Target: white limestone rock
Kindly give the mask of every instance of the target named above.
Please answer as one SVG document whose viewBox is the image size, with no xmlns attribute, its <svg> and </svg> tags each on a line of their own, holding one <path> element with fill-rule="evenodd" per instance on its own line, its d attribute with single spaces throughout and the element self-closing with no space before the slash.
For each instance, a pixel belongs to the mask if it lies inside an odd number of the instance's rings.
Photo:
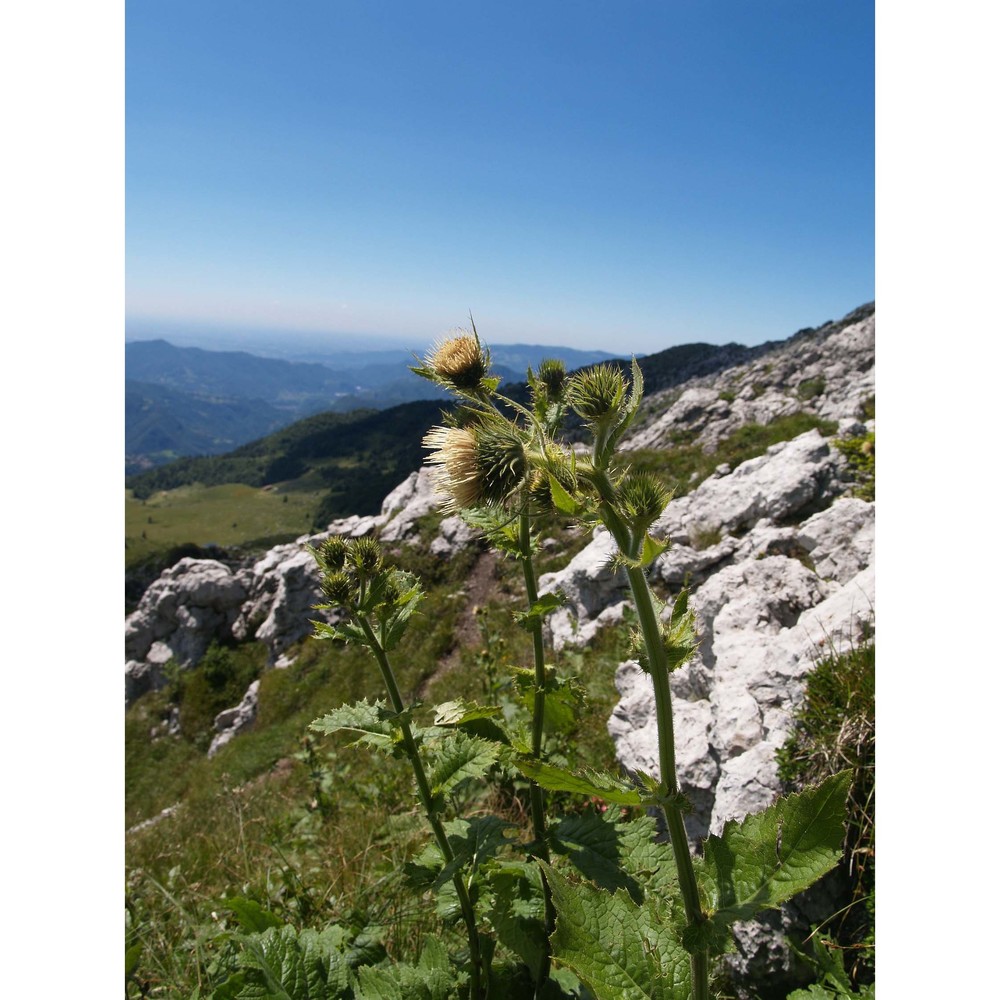
<svg viewBox="0 0 1000 1000">
<path fill-rule="evenodd" d="M 622 600 L 627 583 L 624 571 L 611 565 L 617 547 L 607 529 L 600 527 L 595 529 L 592 541 L 559 572 L 544 574 L 539 578 L 539 595 L 560 592 L 567 598 L 567 606 L 559 609 L 545 621 L 557 651 L 567 644 L 573 645 L 581 642 L 579 627 L 587 624 L 609 605 L 618 603 Z"/>
<path fill-rule="evenodd" d="M 423 466 L 420 470 L 411 474 L 387 496 L 382 506 L 382 524 L 378 536 L 384 541 L 400 542 L 411 538 L 416 532 L 416 520 L 437 510 L 441 498 L 434 490 L 432 475 L 427 467 Z"/>
<path fill-rule="evenodd" d="M 435 555 L 444 559 L 449 559 L 481 537 L 481 534 L 471 527 L 459 516 L 454 515 L 444 519 L 441 523 L 437 537 L 431 542 L 430 551 Z"/>
<path fill-rule="evenodd" d="M 730 475 L 709 478 L 690 494 L 672 501 L 651 530 L 656 537 L 669 537 L 674 544 L 690 546 L 703 534 L 715 531 L 731 534 L 751 527 L 764 518 L 777 522 L 789 520 L 808 508 L 828 503 L 846 488 L 839 478 L 843 460 L 817 430 L 811 430 L 791 440 L 772 445 L 765 454 L 743 462 Z"/>
<path fill-rule="evenodd" d="M 214 727 L 216 731 L 208 750 L 208 756 L 212 757 L 238 734 L 251 726 L 256 718 L 259 700 L 260 679 L 252 682 L 240 703 L 236 706 L 222 711 L 214 718 Z"/>
<path fill-rule="evenodd" d="M 843 583 L 852 578 L 872 561 L 875 538 L 875 503 L 855 498 L 840 498 L 828 508 L 814 515 L 798 527 L 797 538 L 810 557 L 818 574 L 825 579 L 831 579 Z"/>
<path fill-rule="evenodd" d="M 834 324 L 796 336 L 761 353 L 752 360 L 712 374 L 691 379 L 682 386 L 649 395 L 643 405 L 654 412 L 622 446 L 627 449 L 668 447 L 680 435 L 689 441 L 693 431 L 693 443 L 714 452 L 719 443 L 741 427 L 751 423 L 764 424 L 797 412 L 808 412 L 827 420 L 856 419 L 862 415 L 865 402 L 874 395 L 874 360 L 875 318 L 873 314 L 845 326 Z"/>
<path fill-rule="evenodd" d="M 190 666 L 200 658 L 213 640 L 227 637 L 247 595 L 244 579 L 220 561 L 186 557 L 165 571 L 147 589 L 135 611 L 125 620 L 126 696 L 129 701 L 163 682 L 162 666 L 172 658 L 182 667 Z"/>
</svg>

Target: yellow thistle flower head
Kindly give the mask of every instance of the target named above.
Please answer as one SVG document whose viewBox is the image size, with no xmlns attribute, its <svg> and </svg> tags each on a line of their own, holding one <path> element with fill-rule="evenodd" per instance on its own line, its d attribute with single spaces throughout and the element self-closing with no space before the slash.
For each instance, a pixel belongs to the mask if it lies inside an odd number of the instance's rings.
<svg viewBox="0 0 1000 1000">
<path fill-rule="evenodd" d="M 477 337 L 464 331 L 437 344 L 425 360 L 426 366 L 440 379 L 461 390 L 473 390 L 480 387 L 489 370 L 490 361 L 488 352 L 484 350 Z"/>
<path fill-rule="evenodd" d="M 434 478 L 436 491 L 446 497 L 441 508 L 450 512 L 487 505 L 501 505 L 524 483 L 528 474 L 528 462 L 523 443 L 516 430 L 508 424 L 498 423 L 469 428 L 435 427 L 424 437 L 423 445 L 432 452 L 426 461 L 436 467 Z"/>
</svg>

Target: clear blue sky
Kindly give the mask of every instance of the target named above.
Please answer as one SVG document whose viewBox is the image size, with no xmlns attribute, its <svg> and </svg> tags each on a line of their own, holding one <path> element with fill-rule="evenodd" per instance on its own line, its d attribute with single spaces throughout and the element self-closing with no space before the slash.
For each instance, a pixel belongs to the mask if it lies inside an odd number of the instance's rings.
<svg viewBox="0 0 1000 1000">
<path fill-rule="evenodd" d="M 425 342 L 466 321 L 470 310 L 487 342 L 530 341 L 645 353 L 693 340 L 755 343 L 839 316 L 874 296 L 874 4 L 868 0 L 693 0 L 485 3 L 237 0 L 166 0 L 126 4 L 126 335 L 146 320 L 368 334 Z"/>
</svg>

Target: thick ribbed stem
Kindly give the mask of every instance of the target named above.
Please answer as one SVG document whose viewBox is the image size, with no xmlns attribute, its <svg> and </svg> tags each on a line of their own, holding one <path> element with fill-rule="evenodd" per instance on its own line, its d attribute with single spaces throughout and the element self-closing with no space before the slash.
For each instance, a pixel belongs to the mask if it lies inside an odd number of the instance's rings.
<svg viewBox="0 0 1000 1000">
<path fill-rule="evenodd" d="M 627 575 L 639 619 L 653 685 L 657 719 L 660 780 L 667 794 L 663 809 L 678 872 L 678 879 L 688 923 L 694 925 L 705 921 L 682 815 L 676 799 L 679 790 L 676 771 L 673 722 L 667 653 L 660 634 L 660 625 L 645 573 L 638 566 L 628 566 Z M 642 537 L 634 538 L 613 506 L 614 488 L 606 472 L 598 469 L 592 477 L 601 499 L 601 516 L 623 554 L 632 559 L 636 558 L 642 544 Z M 704 949 L 691 955 L 693 999 L 709 1000 L 708 983 L 708 950 Z"/>
<path fill-rule="evenodd" d="M 532 638 L 535 680 L 532 725 L 532 757 L 541 760 L 545 703 L 545 670 L 542 623 L 540 618 L 532 618 L 530 631 Z M 519 540 L 520 556 L 529 610 L 538 600 L 537 585 L 531 553 L 530 523 L 527 514 L 521 513 L 519 525 Z M 546 835 L 544 790 L 533 781 L 530 787 L 530 801 L 533 835 L 539 857 L 548 863 L 549 855 Z M 548 883 L 543 879 L 546 943 L 544 957 L 535 990 L 536 999 L 548 978 L 550 965 L 550 949 L 548 940 L 555 926 L 555 912 Z"/>
<path fill-rule="evenodd" d="M 418 793 L 427 818 L 446 865 L 454 861 L 454 855 L 433 802 L 433 797 L 412 731 L 407 720 L 403 716 L 405 709 L 393 671 L 383 648 L 369 624 L 361 615 L 354 617 L 364 632 L 377 662 L 394 711 L 400 716 L 399 724 L 403 737 L 403 748 L 412 766 L 418 789 Z M 455 874 L 453 881 L 467 928 L 470 951 L 470 997 L 474 1000 L 484 997 L 482 960 L 475 914 L 467 887 L 460 874 Z"/>
</svg>

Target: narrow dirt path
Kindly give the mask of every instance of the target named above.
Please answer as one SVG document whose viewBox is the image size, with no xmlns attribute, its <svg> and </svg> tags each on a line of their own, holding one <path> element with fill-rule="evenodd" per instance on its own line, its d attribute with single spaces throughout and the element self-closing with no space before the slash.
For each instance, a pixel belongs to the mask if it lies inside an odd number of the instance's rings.
<svg viewBox="0 0 1000 1000">
<path fill-rule="evenodd" d="M 462 648 L 482 641 L 475 613 L 478 606 L 486 603 L 495 590 L 496 584 L 495 570 L 498 555 L 492 550 L 485 550 L 480 555 L 464 583 L 465 602 L 454 632 L 454 643 L 450 652 L 439 662 L 436 670 L 422 682 L 417 693 L 418 700 L 425 700 L 432 684 L 458 666 Z"/>
</svg>

